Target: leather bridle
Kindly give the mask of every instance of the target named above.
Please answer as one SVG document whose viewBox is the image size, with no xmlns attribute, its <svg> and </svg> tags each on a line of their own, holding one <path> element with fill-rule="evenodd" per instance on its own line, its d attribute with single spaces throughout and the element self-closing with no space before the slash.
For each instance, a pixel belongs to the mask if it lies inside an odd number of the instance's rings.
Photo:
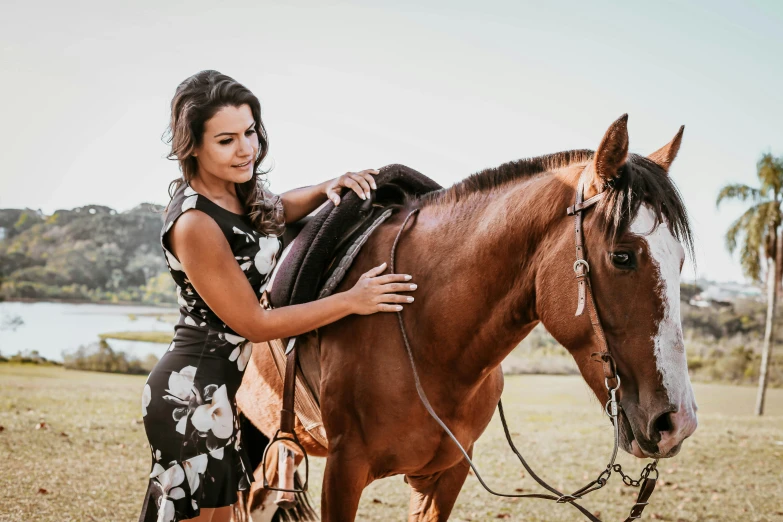
<svg viewBox="0 0 783 522">
<path fill-rule="evenodd" d="M 496 496 L 516 498 L 538 498 L 571 504 L 592 522 L 602 522 L 596 516 L 576 502 L 588 494 L 605 486 L 613 472 L 617 472 L 626 485 L 639 488 L 637 500 L 625 522 L 640 518 L 655 487 L 658 476 L 657 459 L 643 468 L 639 480 L 634 480 L 623 472 L 621 465 L 615 463 L 619 445 L 619 406 L 616 395 L 621 383 L 597 310 L 590 283 L 590 267 L 584 252 L 583 213 L 602 199 L 605 194 L 604 190 L 584 201 L 584 191 L 589 165 L 581 174 L 576 193 L 575 204 L 567 209 L 567 215 L 574 215 L 576 258 L 573 268 L 576 275 L 578 290 L 577 316 L 581 316 L 586 308 L 600 350 L 591 354 L 593 360 L 602 363 L 608 397 L 604 409 L 613 424 L 614 442 L 611 458 L 605 469 L 592 481 L 570 494 L 564 494 L 545 482 L 532 470 L 513 443 L 503 410 L 502 399 L 498 403 L 498 410 L 508 444 L 526 470 L 534 480 L 551 494 L 541 493 L 519 494 L 499 493 L 491 489 L 485 482 L 465 449 L 433 409 L 422 387 L 409 341 L 405 329 L 401 311 L 397 313 L 400 328 L 412 370 L 417 392 L 422 403 L 429 414 L 455 443 L 484 489 Z M 400 228 L 392 246 L 390 258 L 390 273 L 395 273 L 395 252 L 408 220 L 420 210 L 416 208 L 407 215 Z"/>
</svg>

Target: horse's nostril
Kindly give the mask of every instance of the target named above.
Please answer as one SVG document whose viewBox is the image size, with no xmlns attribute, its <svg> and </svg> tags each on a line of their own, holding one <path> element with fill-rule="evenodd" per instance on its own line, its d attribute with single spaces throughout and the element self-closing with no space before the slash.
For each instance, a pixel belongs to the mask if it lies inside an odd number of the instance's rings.
<svg viewBox="0 0 783 522">
<path fill-rule="evenodd" d="M 671 419 L 670 412 L 666 412 L 658 417 L 655 421 L 653 427 L 655 432 L 660 433 L 672 431 L 673 427 L 673 424 Z"/>
</svg>

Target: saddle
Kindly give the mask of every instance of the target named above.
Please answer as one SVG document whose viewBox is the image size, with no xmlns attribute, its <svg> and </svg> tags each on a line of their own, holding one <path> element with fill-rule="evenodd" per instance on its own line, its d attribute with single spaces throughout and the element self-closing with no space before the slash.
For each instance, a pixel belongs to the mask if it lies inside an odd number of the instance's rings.
<svg viewBox="0 0 783 522">
<path fill-rule="evenodd" d="M 394 164 L 381 168 L 375 179 L 377 190 L 372 190 L 370 199 L 362 200 L 352 191 L 342 194 L 340 205 L 335 206 L 330 200 L 314 215 L 287 226 L 283 239 L 284 247 L 289 247 L 276 270 L 266 296 L 266 305 L 274 308 L 310 302 L 330 295 L 345 276 L 357 254 L 374 230 L 404 204 L 406 200 L 442 188 L 439 184 L 420 173 L 403 165 Z M 320 358 L 317 352 L 317 343 L 306 342 L 313 339 L 313 331 L 287 340 L 276 340 L 268 344 L 279 373 L 283 379 L 283 403 L 280 428 L 264 451 L 263 466 L 267 470 L 267 452 L 274 442 L 286 441 L 299 448 L 304 456 L 308 472 L 309 466 L 306 453 L 296 437 L 294 429 L 296 416 L 313 438 L 326 447 L 326 439 L 320 416 Z M 296 487 L 293 477 L 293 452 L 279 444 L 278 487 L 271 487 L 264 475 L 264 487 L 280 492 L 275 502 L 282 508 L 292 508 L 296 501 L 293 495 L 307 490 L 307 479 L 301 489 Z M 306 350 L 301 358 L 298 347 L 301 343 Z"/>
<path fill-rule="evenodd" d="M 335 286 L 334 275 L 342 279 L 337 267 L 352 244 L 386 211 L 402 205 L 406 198 L 418 196 L 442 188 L 439 184 L 420 173 L 403 165 L 394 164 L 381 168 L 375 179 L 378 189 L 366 200 L 361 200 L 354 191 L 346 192 L 341 198 L 341 203 L 337 207 L 330 201 L 316 214 L 301 221 L 287 226 L 287 234 L 283 239 L 284 245 L 293 242 L 289 251 L 276 272 L 274 283 L 269 293 L 270 304 L 275 307 L 306 303 L 326 296 L 320 295 L 326 281 Z M 349 266 L 343 266 L 342 277 Z"/>
</svg>

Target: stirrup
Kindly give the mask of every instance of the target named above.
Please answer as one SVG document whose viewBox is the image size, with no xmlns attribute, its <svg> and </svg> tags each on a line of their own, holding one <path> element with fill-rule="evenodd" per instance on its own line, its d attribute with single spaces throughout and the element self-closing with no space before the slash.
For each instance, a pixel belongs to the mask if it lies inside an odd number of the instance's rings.
<svg viewBox="0 0 783 522">
<path fill-rule="evenodd" d="M 264 471 L 263 485 L 264 489 L 275 491 L 293 493 L 297 494 L 304 493 L 308 490 L 309 474 L 309 461 L 307 453 L 295 433 L 281 435 L 281 430 L 278 429 L 273 438 L 265 448 L 262 458 L 262 468 Z M 288 441 L 292 443 L 301 450 L 305 464 L 305 479 L 301 488 L 285 489 L 287 488 L 274 487 L 269 484 L 266 472 L 266 466 L 269 449 L 277 442 Z M 278 472 L 278 482 L 280 475 Z"/>
</svg>

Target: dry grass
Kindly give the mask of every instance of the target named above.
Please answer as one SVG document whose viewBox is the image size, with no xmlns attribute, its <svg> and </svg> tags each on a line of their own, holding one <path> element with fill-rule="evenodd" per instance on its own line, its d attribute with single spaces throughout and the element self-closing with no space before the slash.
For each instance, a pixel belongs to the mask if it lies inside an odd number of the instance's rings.
<svg viewBox="0 0 783 522">
<path fill-rule="evenodd" d="M 149 452 L 140 418 L 140 394 L 145 377 L 72 371 L 54 367 L 2 364 L 0 368 L 0 489 L 0 521 L 133 521 L 137 518 L 147 480 Z M 678 521 L 783 521 L 783 487 L 780 470 L 783 465 L 783 390 L 770 390 L 768 416 L 758 419 L 751 415 L 755 393 L 754 388 L 704 384 L 696 384 L 696 394 L 700 404 L 700 427 L 677 458 L 661 463 L 663 484 L 656 491 L 644 519 Z M 519 448 L 545 477 L 566 490 L 574 489 L 601 470 L 610 449 L 611 435 L 606 421 L 578 376 L 516 376 L 507 378 L 505 404 Z M 538 521 L 578 521 L 575 509 L 534 500 L 502 500 L 483 492 L 474 477 L 469 477 L 451 519 L 456 521 L 513 520 Z M 536 489 L 506 446 L 497 418 L 476 446 L 476 462 L 493 488 L 505 491 Z M 408 501 L 407 487 L 399 476 L 372 483 L 363 496 L 358 520 L 381 521 L 404 520 Z M 620 487 L 616 478 L 586 503 L 605 520 L 623 520 L 635 498 L 629 488 Z M 311 480 L 313 495 L 317 504 L 324 461 L 314 459 Z M 633 458 L 623 454 L 620 461 L 630 469 L 641 468 Z"/>
<path fill-rule="evenodd" d="M 0 521 L 128 521 L 137 518 L 147 481 L 149 450 L 140 420 L 140 393 L 146 377 L 65 370 L 59 367 L 1 364 L 0 369 L 0 425 L 4 428 L 0 435 L 0 460 L 3 464 L 0 474 Z"/>
<path fill-rule="evenodd" d="M 126 331 L 122 332 L 112 332 L 99 334 L 99 339 L 112 339 L 136 341 L 159 343 L 168 345 L 171 341 L 173 337 L 173 333 L 166 331 Z"/>
</svg>

